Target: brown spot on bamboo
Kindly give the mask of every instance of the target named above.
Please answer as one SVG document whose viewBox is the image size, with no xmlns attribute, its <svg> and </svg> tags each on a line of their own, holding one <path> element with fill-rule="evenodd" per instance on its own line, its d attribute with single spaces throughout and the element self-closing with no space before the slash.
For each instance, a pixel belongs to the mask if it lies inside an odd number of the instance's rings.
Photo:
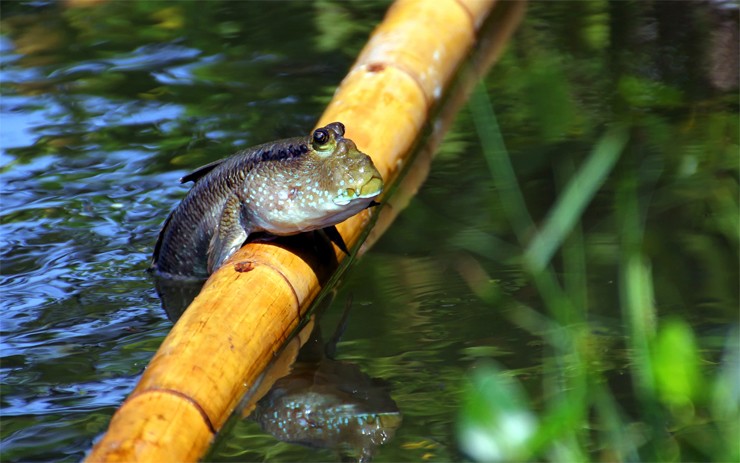
<svg viewBox="0 0 740 463">
<path fill-rule="evenodd" d="M 254 263 L 250 261 L 242 261 L 235 263 L 234 266 L 235 271 L 241 273 L 245 273 L 253 270 L 254 268 Z"/>
<path fill-rule="evenodd" d="M 380 72 L 384 70 L 386 66 L 384 63 L 375 62 L 377 63 L 371 63 L 367 65 L 367 71 L 373 73 Z"/>
</svg>

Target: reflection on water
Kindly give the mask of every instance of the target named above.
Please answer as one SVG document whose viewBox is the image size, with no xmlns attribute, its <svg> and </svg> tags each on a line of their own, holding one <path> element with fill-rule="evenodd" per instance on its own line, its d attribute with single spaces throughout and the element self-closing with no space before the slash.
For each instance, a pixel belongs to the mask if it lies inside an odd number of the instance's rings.
<svg viewBox="0 0 740 463">
<path fill-rule="evenodd" d="M 342 461 L 370 461 L 379 446 L 390 442 L 401 423 L 401 415 L 396 404 L 390 396 L 390 384 L 380 379 L 368 376 L 357 365 L 350 362 L 335 360 L 336 346 L 346 325 L 346 313 L 336 332 L 328 343 L 324 344 L 319 323 L 315 325 L 310 337 L 299 353 L 288 374 L 278 379 L 266 395 L 257 402 L 249 418 L 259 423 L 264 431 L 283 441 L 336 450 Z"/>
<path fill-rule="evenodd" d="M 2 461 L 79 461 L 134 384 L 171 325 L 146 271 L 161 222 L 187 189 L 176 182 L 187 171 L 255 143 L 309 131 L 383 10 L 383 2 L 312 2 L 176 2 L 4 2 L 0 48 L 0 161 L 1 325 L 0 352 Z M 487 83 L 530 214 L 540 223 L 569 174 L 579 167 L 604 128 L 618 121 L 634 126 L 629 155 L 615 167 L 615 179 L 634 169 L 639 187 L 645 254 L 650 258 L 658 317 L 681 317 L 691 323 L 711 378 L 729 328 L 738 322 L 737 196 L 738 189 L 737 8 L 734 2 L 531 2 L 527 18 Z M 336 400 L 358 402 L 346 388 L 358 384 L 371 405 L 353 405 L 352 417 L 375 417 L 395 438 L 371 451 L 376 461 L 462 460 L 453 431 L 463 392 L 461 380 L 478 359 L 494 359 L 522 384 L 537 407 L 544 403 L 543 375 L 558 367 L 559 360 L 544 340 L 551 320 L 519 262 L 520 249 L 494 189 L 469 114 L 463 110 L 439 151 L 425 186 L 374 249 L 346 274 L 337 298 L 320 321 L 327 332 L 340 323 L 343 303 L 351 295 L 355 305 L 335 356 L 313 356 L 260 405 L 261 419 L 237 421 L 223 436 L 209 459 L 221 461 L 326 461 L 338 458 L 334 450 L 309 448 L 279 441 L 265 429 L 287 440 L 317 443 L 316 437 L 271 425 L 280 401 L 299 400 L 303 407 L 317 399 L 336 412 Z M 630 358 L 619 303 L 620 230 L 614 224 L 616 180 L 607 183 L 587 208 L 579 234 L 586 266 L 574 266 L 571 254 L 555 260 L 555 270 L 567 284 L 585 282 L 583 327 L 594 361 L 627 417 L 640 409 L 629 379 Z M 684 460 L 705 460 L 708 454 L 685 445 L 679 430 L 669 429 Z M 304 373 L 326 382 L 313 397 L 307 392 Z M 357 458 L 364 444 L 345 436 Z M 394 402 L 403 413 L 403 424 L 398 427 Z M 597 451 L 587 459 L 610 459 Z"/>
</svg>

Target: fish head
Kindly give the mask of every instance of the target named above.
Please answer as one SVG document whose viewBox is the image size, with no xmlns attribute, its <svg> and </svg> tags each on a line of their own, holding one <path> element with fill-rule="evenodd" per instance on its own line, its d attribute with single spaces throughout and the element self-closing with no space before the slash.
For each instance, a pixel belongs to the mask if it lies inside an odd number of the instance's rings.
<svg viewBox="0 0 740 463">
<path fill-rule="evenodd" d="M 259 178 L 259 189 L 263 191 L 261 200 L 256 198 L 250 210 L 250 219 L 254 230 L 262 230 L 277 235 L 286 235 L 333 226 L 347 219 L 373 204 L 373 200 L 382 193 L 384 185 L 382 177 L 369 156 L 359 150 L 353 141 L 344 137 L 344 125 L 337 121 L 315 130 L 301 141 L 306 151 L 300 156 L 290 157 L 279 163 L 266 163 L 254 172 Z"/>
<path fill-rule="evenodd" d="M 319 165 L 317 171 L 320 176 L 321 188 L 329 194 L 332 204 L 339 208 L 345 208 L 351 205 L 351 209 L 358 211 L 366 207 L 383 191 L 384 183 L 381 175 L 368 155 L 360 151 L 352 140 L 344 137 L 345 131 L 344 125 L 339 122 L 333 122 L 321 128 L 316 129 L 311 136 L 311 148 Z"/>
</svg>

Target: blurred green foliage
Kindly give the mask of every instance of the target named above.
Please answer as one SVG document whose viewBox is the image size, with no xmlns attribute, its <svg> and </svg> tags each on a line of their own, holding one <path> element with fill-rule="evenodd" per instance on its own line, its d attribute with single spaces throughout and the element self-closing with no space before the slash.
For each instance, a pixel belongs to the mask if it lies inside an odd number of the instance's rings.
<svg viewBox="0 0 740 463">
<path fill-rule="evenodd" d="M 521 386 L 503 373 L 498 367 L 482 364 L 473 373 L 471 383 L 465 394 L 466 398 L 462 406 L 461 418 L 458 424 L 461 445 L 470 456 L 479 461 L 517 461 L 525 459 L 528 455 L 526 444 L 532 437 L 537 427 L 537 419 L 530 410 Z"/>
<path fill-rule="evenodd" d="M 541 336 L 549 346 L 541 361 L 558 366 L 545 370 L 539 392 L 538 418 L 525 443 L 493 453 L 505 433 L 484 422 L 501 413 L 530 414 L 528 403 L 499 369 L 471 374 L 471 388 L 461 409 L 459 437 L 463 450 L 476 460 L 626 461 L 736 461 L 740 458 L 738 398 L 725 395 L 740 388 L 737 359 L 739 192 L 738 188 L 739 160 L 737 86 L 731 91 L 711 90 L 713 68 L 707 62 L 720 44 L 711 40 L 724 14 L 687 3 L 666 5 L 619 2 L 566 3 L 585 14 L 569 33 L 553 36 L 557 28 L 540 28 L 536 19 L 526 21 L 511 51 L 472 98 L 470 109 L 488 163 L 498 205 L 519 243 L 523 268 L 548 312 L 542 315 L 531 303 L 512 321 Z M 614 299 L 621 310 L 622 339 L 630 388 L 628 401 L 606 366 L 613 351 L 595 349 L 589 339 L 597 328 L 604 298 Z M 619 284 L 619 295 L 607 292 L 589 276 L 612 273 Z M 528 14 L 541 20 L 566 5 L 534 3 Z M 535 156 L 528 140 L 507 135 L 529 133 L 546 143 L 538 148 L 547 155 Z M 531 178 L 549 167 L 557 177 L 552 184 L 532 184 Z M 477 295 L 499 306 L 504 296 L 473 287 Z M 550 191 L 551 199 L 544 209 L 534 198 L 540 190 Z M 726 412 L 718 413 L 716 400 L 729 400 Z M 679 33 L 676 18 L 691 18 Z M 684 72 L 697 77 L 692 82 L 678 77 Z M 563 42 L 563 37 L 592 38 Z M 599 88 L 601 102 L 590 93 Z M 668 36 L 672 53 L 665 52 Z"/>
</svg>

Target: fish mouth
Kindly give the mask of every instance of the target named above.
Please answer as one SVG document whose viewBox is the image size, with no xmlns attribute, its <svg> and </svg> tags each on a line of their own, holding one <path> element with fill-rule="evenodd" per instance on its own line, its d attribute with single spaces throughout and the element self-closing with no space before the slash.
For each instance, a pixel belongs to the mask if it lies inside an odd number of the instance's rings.
<svg viewBox="0 0 740 463">
<path fill-rule="evenodd" d="M 334 204 L 341 206 L 344 206 L 357 199 L 368 199 L 373 198 L 380 194 L 383 190 L 383 182 L 382 178 L 373 176 L 358 189 L 352 188 L 347 188 L 338 196 L 333 199 Z"/>
<path fill-rule="evenodd" d="M 383 190 L 383 180 L 379 177 L 372 177 L 369 181 L 362 185 L 358 197 L 361 198 L 372 198 L 380 194 Z"/>
</svg>

